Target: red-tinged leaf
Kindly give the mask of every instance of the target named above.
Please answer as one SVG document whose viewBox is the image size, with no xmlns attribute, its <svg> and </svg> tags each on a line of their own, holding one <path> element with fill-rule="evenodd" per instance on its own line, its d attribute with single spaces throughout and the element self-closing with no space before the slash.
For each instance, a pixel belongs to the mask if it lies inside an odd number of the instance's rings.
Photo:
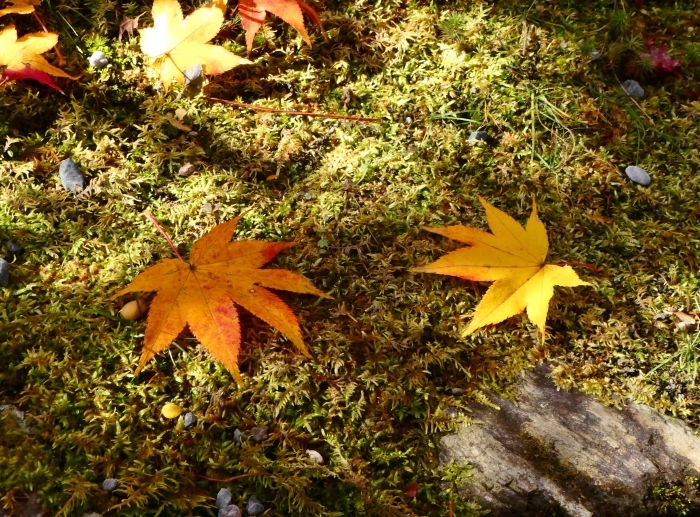
<svg viewBox="0 0 700 517">
<path fill-rule="evenodd" d="M 671 73 L 681 66 L 681 61 L 677 59 L 674 59 L 669 55 L 664 43 L 657 48 L 653 47 L 653 39 L 650 39 L 647 44 L 650 53 L 645 53 L 639 54 L 643 57 L 649 58 L 656 70 L 666 73 Z"/>
<path fill-rule="evenodd" d="M 6 70 L 3 75 L 8 81 L 12 81 L 28 79 L 32 79 L 48 86 L 58 91 L 62 91 L 53 81 L 50 75 L 41 71 L 35 70 L 28 66 L 20 70 Z"/>
<path fill-rule="evenodd" d="M 296 29 L 307 43 L 311 44 L 310 39 L 305 29 L 303 17 L 304 12 L 321 28 L 321 21 L 315 10 L 301 0 L 239 0 L 238 8 L 242 24 L 246 32 L 246 39 L 247 49 L 250 54 L 255 36 L 262 26 L 268 12 L 277 16 Z"/>
<path fill-rule="evenodd" d="M 405 494 L 407 497 L 412 499 L 416 497 L 418 489 L 420 488 L 420 485 L 416 482 L 412 482 L 406 486 Z"/>
</svg>

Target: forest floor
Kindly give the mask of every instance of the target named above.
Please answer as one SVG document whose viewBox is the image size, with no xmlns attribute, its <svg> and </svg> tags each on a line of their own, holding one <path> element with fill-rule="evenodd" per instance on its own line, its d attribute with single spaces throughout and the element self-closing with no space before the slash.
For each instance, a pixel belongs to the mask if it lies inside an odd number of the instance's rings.
<svg viewBox="0 0 700 517">
<path fill-rule="evenodd" d="M 312 47 L 273 15 L 256 39 L 250 64 L 211 79 L 201 95 L 189 96 L 176 87 L 166 93 L 146 67 L 136 36 L 117 41 L 120 20 L 142 14 L 140 27 L 151 27 L 150 2 L 103 0 L 45 0 L 37 9 L 48 29 L 58 32 L 66 70 L 79 80 L 58 80 L 64 94 L 27 80 L 0 86 L 0 251 L 10 263 L 10 285 L 0 289 L 0 407 L 0 506 L 11 510 L 33 493 L 52 515 L 215 515 L 214 498 L 221 487 L 229 488 L 240 507 L 253 495 L 275 516 L 424 515 L 479 515 L 478 506 L 457 496 L 455 487 L 469 469 L 438 465 L 439 438 L 461 422 L 450 415 L 487 389 L 507 394 L 513 378 L 543 359 L 551 361 L 557 385 L 581 390 L 619 408 L 632 398 L 700 426 L 697 330 L 688 318 L 699 317 L 698 276 L 700 261 L 700 5 L 697 0 L 632 2 L 626 1 L 400 1 L 330 0 L 317 5 L 326 34 L 309 24 Z M 252 316 L 243 316 L 242 386 L 187 333 L 135 376 L 146 321 L 124 322 L 112 295 L 158 259 L 173 257 L 171 248 L 145 216 L 150 210 L 183 253 L 216 224 L 244 213 L 235 238 L 298 241 L 271 265 L 299 272 L 334 299 L 281 293 L 298 316 L 313 359 L 302 357 L 276 330 Z M 545 343 L 523 314 L 464 338 L 462 332 L 488 285 L 408 271 L 459 246 L 423 228 L 459 224 L 487 229 L 480 196 L 524 223 L 535 199 L 550 240 L 549 263 L 580 262 L 600 269 L 575 268 L 591 287 L 557 288 L 549 310 Z M 207 96 L 275 108 L 381 118 L 377 123 L 259 112 L 211 102 Z M 71 156 L 88 182 L 78 195 L 60 186 L 58 163 Z M 237 16 L 232 16 L 216 41 L 245 56 L 244 34 Z M 648 52 L 662 44 L 682 65 L 669 73 L 658 70 Z M 160 409 L 173 401 L 198 418 L 194 426 L 161 417 Z M 15 22 L 21 34 L 40 30 L 32 16 L 0 18 L 0 26 Z M 624 173 L 630 164 L 644 168 L 652 178 L 649 186 L 636 185 Z M 96 50 L 104 51 L 110 64 L 99 71 L 87 66 L 87 58 Z M 620 85 L 632 78 L 646 91 L 642 99 L 631 98 Z M 268 438 L 259 443 L 250 438 L 252 427 L 268 426 Z M 317 450 L 325 460 L 321 466 L 308 459 L 306 449 Z M 476 130 L 490 134 L 489 142 L 468 141 Z M 189 178 L 177 174 L 188 161 L 197 169 Z M 114 493 L 101 489 L 106 477 L 118 480 Z M 178 108 L 187 110 L 180 128 L 171 119 Z M 24 248 L 19 254 L 5 252 L 10 241 Z M 9 408 L 24 412 L 24 430 Z M 419 485 L 415 499 L 405 493 L 413 481 Z M 185 2 L 186 13 L 200 4 Z"/>
</svg>

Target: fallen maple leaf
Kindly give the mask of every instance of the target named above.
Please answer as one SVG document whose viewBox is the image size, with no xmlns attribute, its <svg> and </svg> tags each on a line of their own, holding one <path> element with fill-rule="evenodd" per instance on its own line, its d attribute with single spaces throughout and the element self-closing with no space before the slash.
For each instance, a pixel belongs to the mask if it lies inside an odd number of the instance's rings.
<svg viewBox="0 0 700 517">
<path fill-rule="evenodd" d="M 303 341 L 297 318 L 289 307 L 267 288 L 291 291 L 329 297 L 300 275 L 287 270 L 275 269 L 259 269 L 283 250 L 296 244 L 292 242 L 268 242 L 249 240 L 230 242 L 240 217 L 218 225 L 193 245 L 190 265 L 180 259 L 165 259 L 138 275 L 128 286 L 117 293 L 114 298 L 133 292 L 158 291 L 149 308 L 143 351 L 136 372 L 140 371 L 154 355 L 165 349 L 187 326 L 203 346 L 230 371 L 236 381 L 242 385 L 238 364 L 241 336 L 238 313 L 234 302 L 277 329 L 290 339 L 302 354 L 309 356 L 309 352 Z"/>
<path fill-rule="evenodd" d="M 125 15 L 119 26 L 118 41 L 121 42 L 125 31 L 132 39 L 134 30 L 138 30 L 139 20 L 144 13 L 142 13 L 134 18 L 130 18 Z"/>
<path fill-rule="evenodd" d="M 544 263 L 548 250 L 548 240 L 544 224 L 538 219 L 536 203 L 525 229 L 511 217 L 479 197 L 485 209 L 491 233 L 463 226 L 424 229 L 470 245 L 450 253 L 429 265 L 411 269 L 417 272 L 426 272 L 452 276 L 474 281 L 495 281 L 478 306 L 471 322 L 465 331 L 466 336 L 482 327 L 500 322 L 527 309 L 528 318 L 539 328 L 544 340 L 546 316 L 554 285 L 567 286 L 591 285 L 581 280 L 570 266 L 560 266 Z"/>
<path fill-rule="evenodd" d="M 208 44 L 218 33 L 224 20 L 227 0 L 213 0 L 184 18 L 181 7 L 177 0 L 155 0 L 152 9 L 154 27 L 142 29 L 140 43 L 142 51 L 149 59 L 151 65 L 158 69 L 166 91 L 173 80 L 181 84 L 185 83 L 184 71 L 195 65 L 201 65 L 204 72 L 210 75 L 216 75 L 227 71 L 238 65 L 250 63 L 247 59 L 238 56 L 219 46 Z"/>
<path fill-rule="evenodd" d="M 76 79 L 62 70 L 50 64 L 45 58 L 40 55 L 55 46 L 58 40 L 58 34 L 44 32 L 27 34 L 18 39 L 16 30 L 14 25 L 9 25 L 0 32 L 0 67 L 5 67 L 0 80 L 12 81 L 22 79 L 33 79 L 60 91 L 59 87 L 54 83 L 50 76 L 63 77 L 71 79 Z"/>
<path fill-rule="evenodd" d="M 317 26 L 322 27 L 320 19 L 316 11 L 307 4 L 300 0 L 239 0 L 238 7 L 242 24 L 246 32 L 246 41 L 248 53 L 251 51 L 255 36 L 262 26 L 268 12 L 274 14 L 296 29 L 307 43 L 312 45 L 304 24 L 303 13 L 307 14 Z"/>
<path fill-rule="evenodd" d="M 650 53 L 640 53 L 640 56 L 649 59 L 657 71 L 668 73 L 672 73 L 677 68 L 681 67 L 681 61 L 677 59 L 673 59 L 668 53 L 667 49 L 663 43 L 658 47 L 653 47 L 653 39 L 651 39 L 646 43 Z"/>
<path fill-rule="evenodd" d="M 0 17 L 10 14 L 32 14 L 35 10 L 35 6 L 40 4 L 41 0 L 8 0 L 10 6 L 2 9 L 0 9 Z"/>
</svg>

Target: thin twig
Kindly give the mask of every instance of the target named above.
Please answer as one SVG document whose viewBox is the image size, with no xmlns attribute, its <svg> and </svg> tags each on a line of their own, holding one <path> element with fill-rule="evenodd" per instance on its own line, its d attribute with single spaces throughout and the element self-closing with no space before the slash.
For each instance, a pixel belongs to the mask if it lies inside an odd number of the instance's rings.
<svg viewBox="0 0 700 517">
<path fill-rule="evenodd" d="M 243 478 L 259 476 L 264 475 L 257 473 L 246 473 L 248 474 L 243 474 L 224 479 L 211 478 L 204 476 L 197 476 L 210 481 L 224 483 L 232 482 Z"/>
<path fill-rule="evenodd" d="M 162 227 L 154 217 L 147 211 L 144 215 L 149 219 L 165 238 L 175 254 L 181 262 L 185 262 L 181 255 L 179 253 L 172 241 Z"/>
<path fill-rule="evenodd" d="M 453 502 L 451 501 L 449 502 L 448 513 L 448 517 L 453 517 Z"/>
<path fill-rule="evenodd" d="M 207 97 L 209 100 L 234 106 L 258 111 L 291 115 L 334 119 L 346 120 L 362 122 L 381 122 L 382 119 L 378 118 L 356 116 L 336 114 L 321 113 L 287 110 L 282 109 L 259 106 L 246 103 L 233 101 L 217 98 Z"/>
<path fill-rule="evenodd" d="M 571 262 L 564 262 L 557 264 L 561 266 L 567 265 L 572 266 L 584 267 L 596 273 L 599 273 L 603 271 L 602 267 L 595 266 L 590 264 L 573 261 Z"/>
<path fill-rule="evenodd" d="M 55 45 L 54 48 L 55 52 L 56 52 L 60 67 L 61 66 L 65 65 L 65 60 L 61 54 L 59 48 L 58 50 L 58 45 Z M 39 16 L 36 11 L 32 11 L 35 18 L 41 26 L 44 32 L 47 33 L 49 32 L 47 28 Z"/>
</svg>

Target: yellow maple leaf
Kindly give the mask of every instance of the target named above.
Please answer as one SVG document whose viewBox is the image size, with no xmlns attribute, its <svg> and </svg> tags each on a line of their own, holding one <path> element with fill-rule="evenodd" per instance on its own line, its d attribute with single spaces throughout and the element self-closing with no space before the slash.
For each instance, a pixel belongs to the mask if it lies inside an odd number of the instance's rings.
<svg viewBox="0 0 700 517">
<path fill-rule="evenodd" d="M 10 6 L 2 9 L 0 9 L 0 17 L 10 14 L 32 14 L 35 10 L 35 6 L 40 4 L 41 0 L 7 0 Z"/>
<path fill-rule="evenodd" d="M 539 328 L 544 340 L 545 325 L 549 302 L 553 294 L 553 287 L 557 285 L 570 287 L 590 284 L 581 280 L 570 266 L 561 266 L 544 263 L 549 245 L 545 227 L 537 216 L 537 207 L 533 202 L 533 210 L 525 228 L 507 214 L 496 208 L 480 197 L 481 202 L 485 209 L 491 233 L 460 225 L 441 228 L 424 228 L 427 230 L 470 245 L 447 254 L 429 265 L 412 269 L 412 271 L 442 274 L 470 280 L 494 282 L 478 305 L 473 318 L 465 331 L 466 336 L 484 326 L 498 323 L 526 309 L 529 320 Z"/>
<path fill-rule="evenodd" d="M 50 64 L 41 54 L 54 47 L 59 39 L 57 34 L 44 32 L 27 34 L 18 39 L 15 25 L 9 25 L 0 31 L 0 67 L 5 67 L 1 77 L 7 80 L 34 79 L 50 86 L 55 89 L 59 89 L 49 77 L 54 76 L 76 79 L 62 70 Z"/>
<path fill-rule="evenodd" d="M 201 65 L 204 72 L 209 75 L 216 75 L 227 71 L 238 65 L 251 62 L 219 46 L 208 44 L 218 33 L 224 20 L 227 0 L 213 0 L 184 18 L 180 4 L 175 0 L 155 0 L 151 11 L 155 26 L 141 30 L 140 48 L 148 58 L 151 65 L 158 69 L 166 91 L 173 80 L 184 85 L 184 71 L 195 65 Z"/>
<path fill-rule="evenodd" d="M 158 291 L 149 308 L 143 351 L 136 372 L 140 371 L 154 355 L 165 349 L 187 326 L 203 346 L 229 370 L 238 383 L 242 384 L 238 363 L 241 335 L 238 313 L 234 303 L 241 306 L 280 331 L 305 355 L 310 355 L 303 341 L 297 318 L 289 307 L 276 295 L 266 288 L 292 291 L 329 297 L 300 275 L 287 270 L 275 269 L 259 269 L 281 251 L 296 244 L 292 242 L 269 242 L 249 240 L 230 242 L 240 217 L 217 226 L 193 245 L 190 265 L 180 259 L 165 259 L 138 275 L 128 286 L 117 293 L 114 298 L 133 292 L 145 292 Z"/>
</svg>

